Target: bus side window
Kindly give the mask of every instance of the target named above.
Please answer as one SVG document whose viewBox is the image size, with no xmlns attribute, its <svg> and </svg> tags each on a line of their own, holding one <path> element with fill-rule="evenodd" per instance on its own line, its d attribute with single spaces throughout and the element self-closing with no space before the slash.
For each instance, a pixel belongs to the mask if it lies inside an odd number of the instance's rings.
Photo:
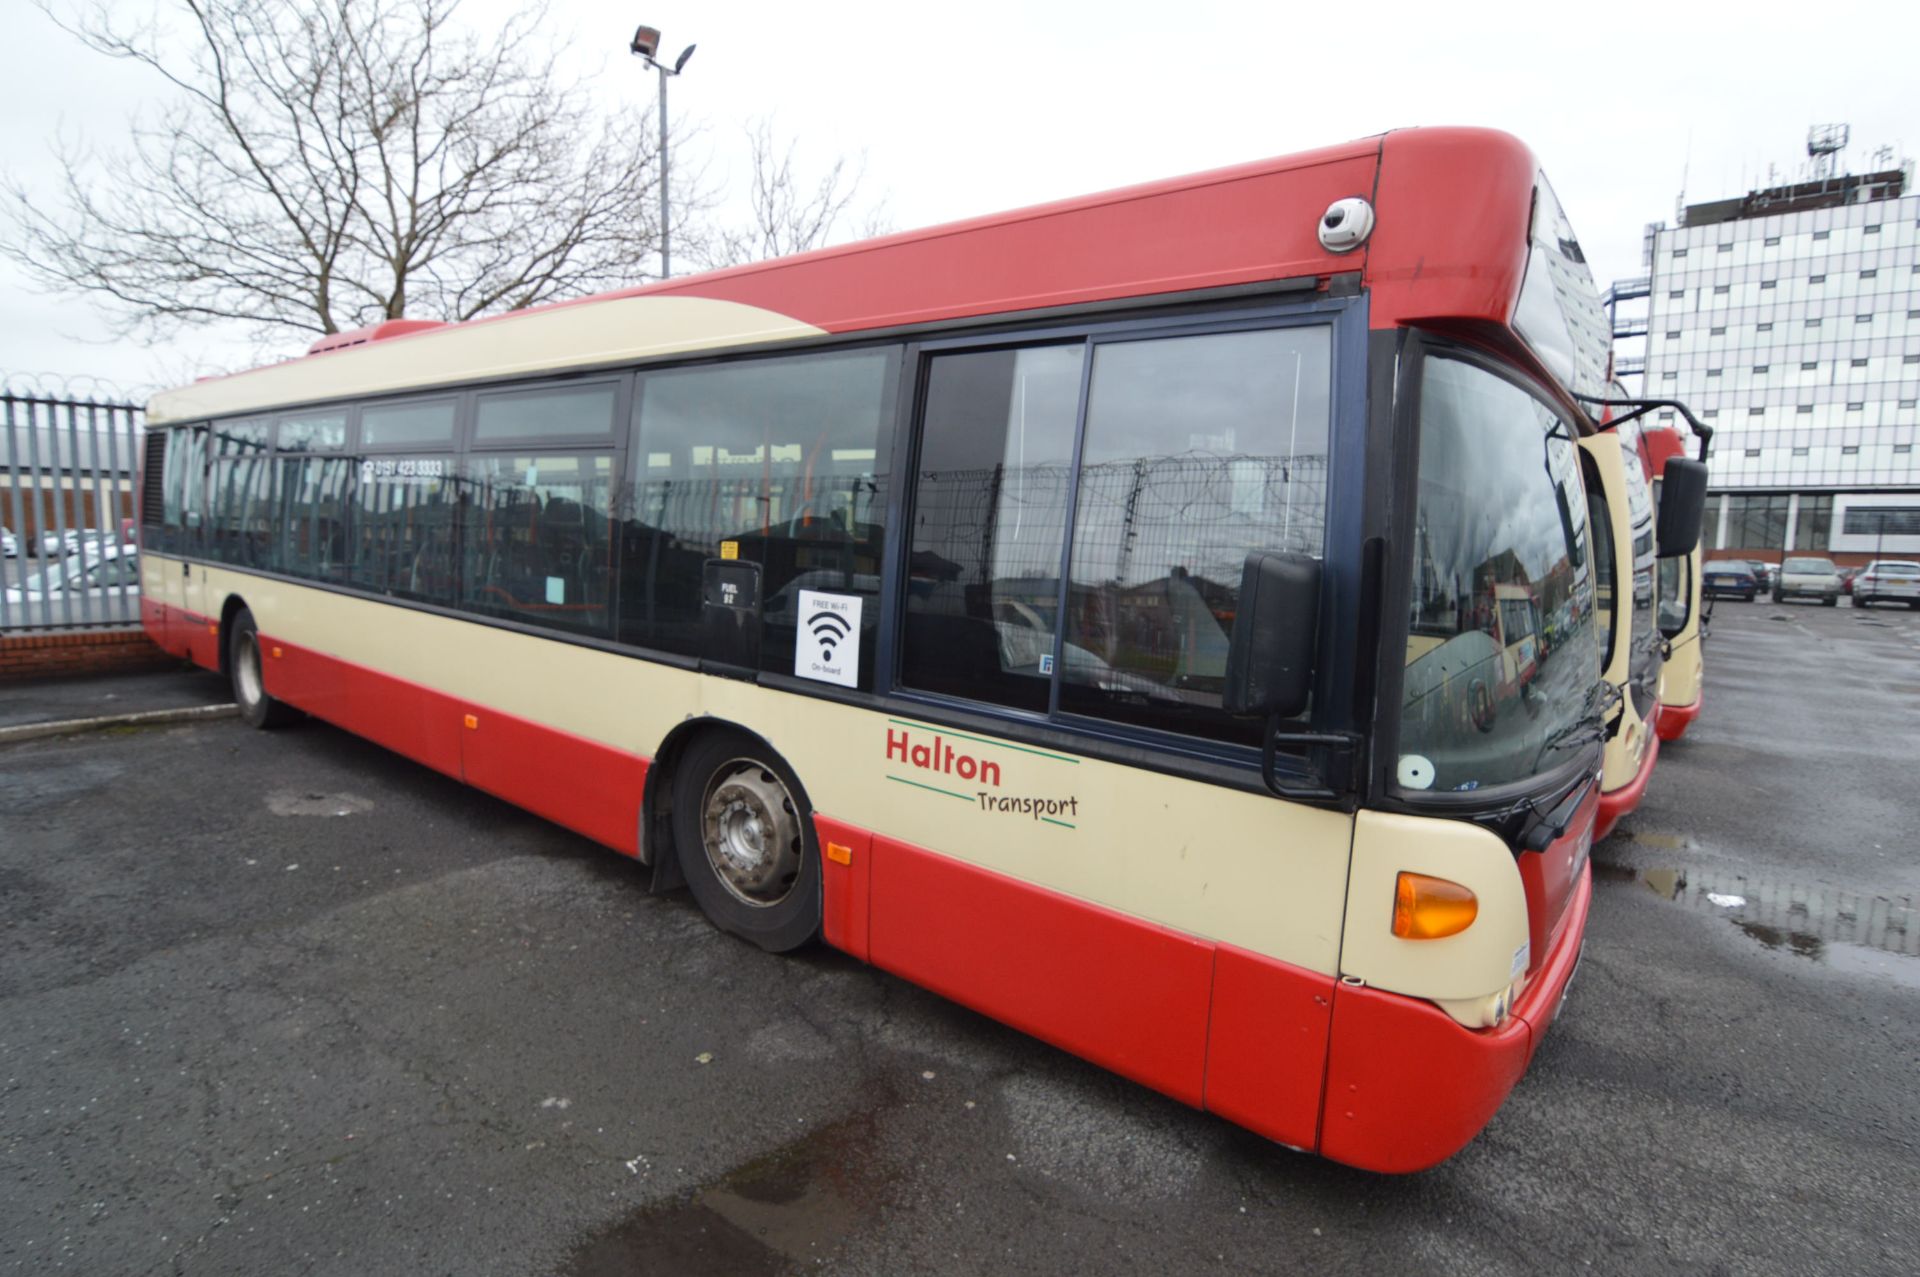
<svg viewBox="0 0 1920 1277">
<path fill-rule="evenodd" d="M 322 454 L 342 452 L 347 443 L 347 416 L 343 412 L 283 418 L 279 424 L 276 476 L 279 528 L 270 566 L 287 574 L 343 584 L 347 577 L 347 508 L 354 465 L 348 456 Z"/>
<path fill-rule="evenodd" d="M 1324 555 L 1331 378 L 1331 329 L 1317 325 L 1102 343 L 1095 347 L 1076 500 L 1060 710 L 1257 746 L 1260 724 L 1227 716 L 1222 707 L 1227 653 L 1246 555 L 1254 549 Z"/>
<path fill-rule="evenodd" d="M 971 351 L 936 356 L 928 362 L 919 465 L 915 480 L 901 679 L 909 687 L 1042 712 L 1048 710 L 1075 422 L 1086 347 L 1075 344 Z"/>
<path fill-rule="evenodd" d="M 461 605 L 468 610 L 560 629 L 606 634 L 609 628 L 614 565 L 611 509 L 613 460 L 611 448 L 587 452 L 542 455 L 482 454 L 469 457 L 464 481 L 468 496 L 461 506 Z"/>
<path fill-rule="evenodd" d="M 702 579 L 706 560 L 725 556 L 761 565 L 762 667 L 773 672 L 793 672 L 800 590 L 862 597 L 861 686 L 871 686 L 887 484 L 891 393 L 898 348 L 754 360 L 649 373 L 638 379 L 622 546 L 619 632 L 621 641 L 677 653 L 699 655 L 702 645 Z"/>
</svg>

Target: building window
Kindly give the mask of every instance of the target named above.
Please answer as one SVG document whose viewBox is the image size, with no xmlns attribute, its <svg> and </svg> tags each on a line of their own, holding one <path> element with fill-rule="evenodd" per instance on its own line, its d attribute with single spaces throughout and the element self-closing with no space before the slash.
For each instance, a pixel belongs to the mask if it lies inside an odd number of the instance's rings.
<svg viewBox="0 0 1920 1277">
<path fill-rule="evenodd" d="M 1772 331 L 1774 325 L 1771 321 L 1758 323 L 1755 330 L 1758 332 L 1768 332 Z"/>
<path fill-rule="evenodd" d="M 1877 277 L 1877 268 L 1863 269 L 1860 273 L 1860 279 L 1872 279 Z"/>
<path fill-rule="evenodd" d="M 1779 246 L 1781 237 L 1777 236 L 1769 236 L 1764 239 L 1764 246 L 1768 247 Z"/>
<path fill-rule="evenodd" d="M 1910 454 L 1912 450 L 1912 444 L 1895 444 L 1892 449 L 1893 453 L 1899 455 Z"/>
<path fill-rule="evenodd" d="M 1721 253 L 1731 252 L 1733 247 L 1732 242 L 1724 242 L 1717 245 L 1717 251 Z"/>
<path fill-rule="evenodd" d="M 1824 283 L 1826 279 L 1826 274 L 1816 274 L 1809 277 L 1809 283 L 1815 285 Z"/>
<path fill-rule="evenodd" d="M 1863 401 L 1853 401 L 1846 404 L 1847 411 L 1861 411 L 1864 407 Z"/>
<path fill-rule="evenodd" d="M 1786 494 L 1747 496 L 1728 494 L 1726 498 L 1727 540 L 1726 549 L 1783 550 L 1789 498 Z M 1757 455 L 1759 450 L 1749 448 L 1748 455 Z"/>
<path fill-rule="evenodd" d="M 1762 416 L 1764 412 L 1764 407 L 1750 407 L 1748 410 L 1748 416 Z"/>
<path fill-rule="evenodd" d="M 1757 448 L 1749 448 L 1744 450 L 1744 455 L 1749 458 L 1757 458 L 1761 456 L 1761 449 Z"/>
<path fill-rule="evenodd" d="M 1730 291 L 1730 285 L 1724 284 L 1714 286 L 1714 295 L 1727 295 Z"/>
<path fill-rule="evenodd" d="M 1803 361 L 1800 366 L 1803 371 L 1817 370 L 1818 365 L 1817 361 Z"/>
<path fill-rule="evenodd" d="M 1827 549 L 1830 538 L 1833 496 L 1829 495 L 1801 494 L 1793 548 L 1800 550 L 1819 551 Z M 1796 449 L 1796 454 L 1804 454 L 1805 449 Z"/>
<path fill-rule="evenodd" d="M 1863 227 L 1863 235 L 1874 235 L 1879 233 L 1881 229 L 1881 224 L 1870 224 Z"/>
<path fill-rule="evenodd" d="M 1865 358 L 1855 358 L 1850 361 L 1850 367 L 1861 368 L 1868 366 L 1869 360 Z"/>
<path fill-rule="evenodd" d="M 1856 324 L 1867 324 L 1872 322 L 1873 315 L 1869 314 L 1856 315 Z"/>
<path fill-rule="evenodd" d="M 1704 410 L 1700 415 L 1704 418 L 1717 418 L 1720 411 L 1716 408 Z"/>
<path fill-rule="evenodd" d="M 1909 536 L 1920 535 L 1920 506 L 1855 506 L 1847 509 L 1844 514 L 1843 531 L 1849 535 L 1876 535 Z"/>
<path fill-rule="evenodd" d="M 1914 399 L 1906 399 L 1897 401 L 1899 408 L 1909 410 L 1915 408 L 1918 401 Z"/>
<path fill-rule="evenodd" d="M 1920 364 L 1920 354 L 1907 354 L 1903 356 L 1903 364 Z"/>
<path fill-rule="evenodd" d="M 1684 258 L 1688 256 L 1690 251 L 1688 248 L 1677 248 L 1672 252 L 1672 257 L 1676 259 Z"/>
<path fill-rule="evenodd" d="M 1770 369 L 1770 365 L 1766 364 L 1760 364 L 1753 367 L 1754 374 L 1767 374 Z"/>
<path fill-rule="evenodd" d="M 1671 370 L 1662 374 L 1662 379 L 1668 381 L 1672 381 L 1676 379 L 1677 374 Z"/>
<path fill-rule="evenodd" d="M 1720 377 L 1722 374 L 1722 370 L 1717 368 L 1707 370 L 1707 376 L 1710 378 Z"/>
<path fill-rule="evenodd" d="M 1843 446 L 1841 450 L 1843 456 L 1854 456 L 1859 454 L 1859 448 L 1856 444 L 1848 446 Z"/>
<path fill-rule="evenodd" d="M 1665 334 L 1666 338 L 1670 340 L 1676 340 L 1680 338 L 1681 334 L 1680 330 L 1668 330 Z"/>
<path fill-rule="evenodd" d="M 1710 336 L 1717 336 L 1724 335 L 1726 331 L 1725 326 L 1718 326 L 1710 328 Z"/>
<path fill-rule="evenodd" d="M 1826 230 L 1819 230 L 1814 232 L 1812 238 L 1816 241 L 1827 240 L 1830 236 L 1830 231 Z"/>
<path fill-rule="evenodd" d="M 1810 451 L 1809 447 L 1802 446 L 1792 448 L 1792 455 L 1795 457 L 1804 457 L 1808 456 Z"/>
<path fill-rule="evenodd" d="M 1761 290 L 1771 290 L 1776 288 L 1776 281 L 1772 280 L 1764 280 L 1761 284 Z"/>
<path fill-rule="evenodd" d="M 1814 329 L 1822 326 L 1822 320 L 1819 318 L 1811 318 L 1805 321 L 1805 327 L 1809 329 Z"/>
<path fill-rule="evenodd" d="M 1678 289 L 1670 291 L 1669 295 L 1670 299 L 1682 299 L 1685 295 L 1685 289 Z"/>
<path fill-rule="evenodd" d="M 1797 405 L 1796 412 L 1799 414 L 1811 414 L 1813 411 L 1813 406 L 1809 404 Z"/>
</svg>

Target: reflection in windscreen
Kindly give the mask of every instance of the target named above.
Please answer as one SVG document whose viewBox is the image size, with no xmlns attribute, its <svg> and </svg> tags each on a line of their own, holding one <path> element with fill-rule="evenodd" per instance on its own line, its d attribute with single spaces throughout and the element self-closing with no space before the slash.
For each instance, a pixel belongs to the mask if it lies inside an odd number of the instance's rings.
<svg viewBox="0 0 1920 1277">
<path fill-rule="evenodd" d="M 1411 542 L 1413 581 L 1398 774 L 1405 787 L 1465 790 L 1517 781 L 1555 767 L 1591 738 L 1599 663 L 1587 511 L 1576 447 L 1569 431 L 1544 404 L 1505 380 L 1457 360 L 1433 359 L 1426 364 L 1422 391 L 1416 519 Z"/>
</svg>

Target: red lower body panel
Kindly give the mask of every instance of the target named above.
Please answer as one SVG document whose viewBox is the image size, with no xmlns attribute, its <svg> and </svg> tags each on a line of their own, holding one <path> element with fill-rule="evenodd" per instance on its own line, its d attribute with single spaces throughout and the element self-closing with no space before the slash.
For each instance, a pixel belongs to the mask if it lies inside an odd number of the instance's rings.
<svg viewBox="0 0 1920 1277">
<path fill-rule="evenodd" d="M 262 680 L 272 696 L 630 856 L 638 854 L 638 823 L 648 759 L 308 649 L 262 635 Z"/>
<path fill-rule="evenodd" d="M 1658 738 L 1664 742 L 1671 742 L 1680 739 L 1691 724 L 1702 713 L 1703 695 L 1688 705 L 1679 706 L 1661 705 L 1657 728 Z"/>
<path fill-rule="evenodd" d="M 1591 878 L 1584 868 L 1557 943 L 1503 1026 L 1487 1030 L 1468 1030 L 1429 1003 L 1367 988 L 1341 985 L 1335 996 L 1319 1152 L 1327 1157 L 1368 1170 L 1405 1173 L 1430 1168 L 1458 1151 L 1484 1127 L 1521 1077 L 1559 1008 L 1579 958 L 1591 896 Z"/>
<path fill-rule="evenodd" d="M 1260 1134 L 1295 1148 L 1316 1149 L 1335 979 L 1221 944 L 1216 950 L 1208 1038 L 1204 1107 Z"/>
<path fill-rule="evenodd" d="M 1633 779 L 1619 788 L 1601 793 L 1598 815 L 1594 832 L 1594 842 L 1600 842 L 1608 836 L 1619 820 L 1636 810 L 1643 798 L 1659 752 L 1660 734 L 1657 730 L 1648 734 L 1645 751 L 1639 767 Z"/>
<path fill-rule="evenodd" d="M 1053 1044 L 1193 1105 L 1202 1104 L 1214 947 L 1203 941 L 884 837 L 873 837 L 870 938 L 872 963 Z"/>
<path fill-rule="evenodd" d="M 864 830 L 817 815 L 814 821 L 823 862 L 823 936 L 827 943 L 863 961 L 870 961 L 870 876 L 872 835 Z"/>
</svg>

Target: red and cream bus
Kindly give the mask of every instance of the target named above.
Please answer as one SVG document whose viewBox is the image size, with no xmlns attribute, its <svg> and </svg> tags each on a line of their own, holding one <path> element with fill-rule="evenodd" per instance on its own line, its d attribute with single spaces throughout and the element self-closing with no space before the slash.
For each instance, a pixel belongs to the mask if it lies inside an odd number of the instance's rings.
<svg viewBox="0 0 1920 1277">
<path fill-rule="evenodd" d="M 1658 735 L 1662 742 L 1678 741 L 1702 710 L 1704 675 L 1701 551 L 1697 544 L 1688 555 L 1664 555 L 1659 559 L 1658 626 L 1667 646 L 1658 687 Z M 1675 459 L 1685 459 L 1686 446 L 1680 433 L 1670 426 L 1649 425 L 1642 430 L 1641 438 L 1657 493 L 1662 488 L 1667 465 Z"/>
<path fill-rule="evenodd" d="M 644 861 L 658 890 L 685 884 L 717 926 L 771 950 L 826 943 L 1277 1141 L 1362 1167 L 1408 1172 L 1444 1160 L 1483 1127 L 1521 1076 L 1561 1004 L 1582 948 L 1604 728 L 1591 533 L 1578 442 L 1595 428 L 1576 396 L 1601 389 L 1608 331 L 1578 245 L 1527 148 L 1493 131 L 1423 129 L 460 325 L 393 324 L 326 342 L 321 353 L 164 393 L 152 401 L 142 517 L 145 624 L 162 646 L 229 674 L 249 722 L 304 710 Z M 1526 678 L 1501 680 L 1476 716 L 1468 684 L 1507 648 L 1480 601 L 1512 597 L 1555 621 Z"/>
</svg>

